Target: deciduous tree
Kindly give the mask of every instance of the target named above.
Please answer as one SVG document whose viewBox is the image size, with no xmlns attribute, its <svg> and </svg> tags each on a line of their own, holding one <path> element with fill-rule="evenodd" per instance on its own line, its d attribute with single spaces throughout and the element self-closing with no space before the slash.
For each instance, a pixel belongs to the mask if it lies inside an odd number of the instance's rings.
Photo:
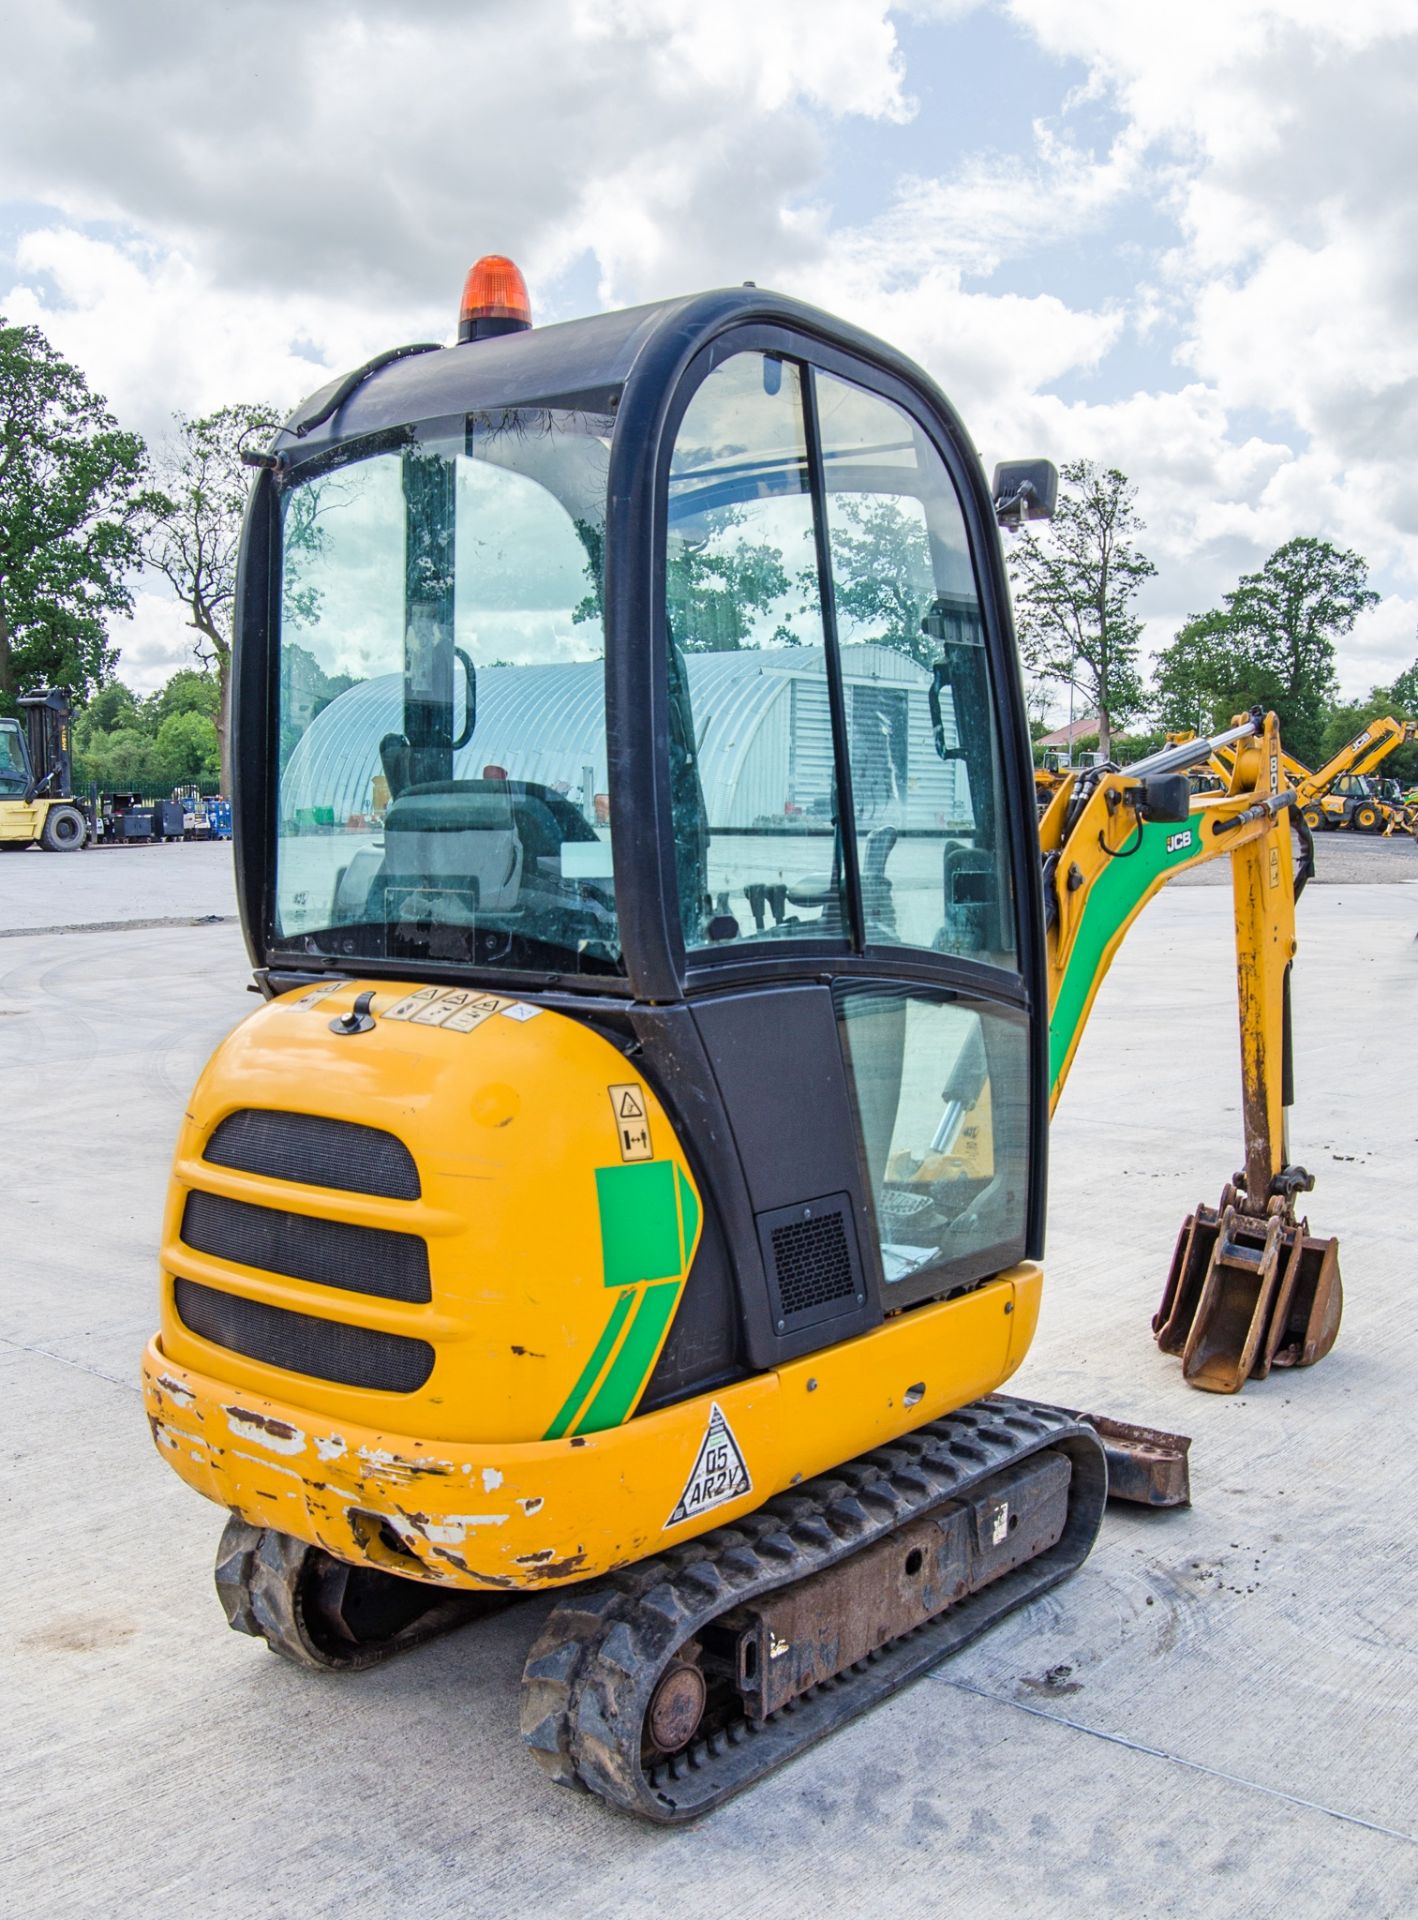
<svg viewBox="0 0 1418 1920">
<path fill-rule="evenodd" d="M 1137 593 L 1156 568 L 1136 546 L 1134 536 L 1145 529 L 1135 507 L 1135 490 L 1121 471 L 1080 460 L 1062 467 L 1060 502 L 1051 527 L 1044 534 L 1021 533 L 1007 550 L 1020 645 L 1025 661 L 1038 676 L 1074 686 L 1086 710 L 1098 714 L 1100 750 L 1110 753 L 1112 729 L 1141 710 L 1145 698 L 1137 667 L 1142 625 L 1131 607 Z"/>
<path fill-rule="evenodd" d="M 1335 684 L 1336 641 L 1351 630 L 1358 615 L 1379 598 L 1367 585 L 1367 565 L 1360 555 L 1307 535 L 1284 543 L 1257 572 L 1243 576 L 1219 608 L 1190 620 L 1158 658 L 1158 714 L 1165 724 L 1223 728 L 1234 714 L 1258 706 L 1278 713 L 1284 745 L 1301 760 L 1312 765 L 1322 760 L 1326 718 Z"/>
<path fill-rule="evenodd" d="M 138 555 L 135 500 L 144 472 L 144 443 L 139 435 L 123 431 L 79 370 L 62 357 L 37 328 L 0 321 L 0 709 L 12 711 L 16 693 L 41 682 L 70 684 L 80 695 L 104 680 L 117 657 L 107 632 L 112 615 L 132 612 L 129 577 Z"/>
<path fill-rule="evenodd" d="M 149 497 L 143 544 L 144 561 L 166 579 L 187 609 L 199 662 L 215 676 L 220 694 L 216 719 L 224 789 L 230 791 L 229 740 L 230 672 L 236 569 L 241 525 L 249 488 L 249 474 L 240 457 L 245 450 L 262 447 L 281 420 L 275 408 L 238 402 L 196 420 L 176 414 L 176 437 L 155 459 L 157 489 Z"/>
<path fill-rule="evenodd" d="M 1291 539 L 1275 551 L 1258 572 L 1243 576 L 1225 603 L 1226 616 L 1238 643 L 1252 662 L 1272 676 L 1278 691 L 1272 703 L 1281 721 L 1282 738 L 1291 751 L 1306 762 L 1319 757 L 1326 708 L 1335 686 L 1336 641 L 1351 631 L 1358 615 L 1380 597 L 1367 585 L 1367 564 L 1360 555 L 1309 535 Z"/>
</svg>

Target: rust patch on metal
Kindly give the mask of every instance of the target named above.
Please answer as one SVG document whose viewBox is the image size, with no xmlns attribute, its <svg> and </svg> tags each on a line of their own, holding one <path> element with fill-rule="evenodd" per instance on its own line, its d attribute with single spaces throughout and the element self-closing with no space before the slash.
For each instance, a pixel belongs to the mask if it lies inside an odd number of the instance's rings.
<svg viewBox="0 0 1418 1920">
<path fill-rule="evenodd" d="M 579 1571 L 585 1563 L 586 1555 L 583 1550 L 557 1559 L 555 1548 L 547 1548 L 528 1555 L 515 1557 L 517 1564 L 545 1577 L 557 1579 L 570 1577 Z"/>
<path fill-rule="evenodd" d="M 273 1438 L 285 1441 L 291 1441 L 302 1437 L 297 1429 L 289 1423 L 237 1406 L 229 1406 L 223 1409 L 230 1418 L 239 1420 L 269 1434 Z"/>
<path fill-rule="evenodd" d="M 445 1561 L 467 1579 L 477 1582 L 481 1586 L 504 1590 L 515 1589 L 518 1584 L 511 1576 L 485 1573 L 472 1568 L 462 1556 L 444 1547 L 430 1545 L 430 1555 Z"/>
<path fill-rule="evenodd" d="M 968 1499 L 954 1499 L 814 1576 L 768 1593 L 723 1615 L 721 1624 L 735 1633 L 736 1684 L 750 1718 L 761 1721 L 801 1694 L 870 1657 L 879 1648 L 927 1623 L 969 1594 L 976 1593 L 1051 1548 L 1061 1538 L 1067 1515 L 1072 1465 L 1062 1453 L 1047 1449 L 992 1477 Z"/>
<path fill-rule="evenodd" d="M 1156 1508 L 1190 1506 L 1189 1456 L 1191 1437 L 1120 1421 L 1087 1412 L 1076 1415 L 1099 1435 L 1108 1461 L 1108 1498 Z"/>
</svg>

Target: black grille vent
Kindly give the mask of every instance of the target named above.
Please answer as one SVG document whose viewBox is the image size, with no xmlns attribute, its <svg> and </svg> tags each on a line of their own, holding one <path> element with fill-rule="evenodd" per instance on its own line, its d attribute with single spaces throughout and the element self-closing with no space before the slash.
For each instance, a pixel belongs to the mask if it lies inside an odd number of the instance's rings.
<svg viewBox="0 0 1418 1920">
<path fill-rule="evenodd" d="M 417 1167 L 407 1148 L 397 1137 L 379 1129 L 325 1117 L 271 1110 L 243 1109 L 224 1118 L 207 1141 L 203 1156 L 208 1162 L 270 1178 L 397 1199 L 417 1200 L 421 1191 Z"/>
<path fill-rule="evenodd" d="M 425 1341 L 325 1320 L 215 1290 L 180 1277 L 173 1282 L 177 1315 L 193 1333 L 222 1347 L 274 1367 L 347 1386 L 396 1393 L 412 1393 L 424 1385 L 433 1369 L 434 1348 Z"/>
<path fill-rule="evenodd" d="M 767 1269 L 777 1332 L 783 1332 L 833 1318 L 856 1308 L 863 1291 L 858 1251 L 847 1195 L 835 1195 L 758 1216 L 759 1233 Z"/>
<path fill-rule="evenodd" d="M 295 1214 L 201 1191 L 191 1191 L 185 1203 L 181 1236 L 186 1245 L 215 1258 L 324 1286 L 415 1304 L 432 1299 L 426 1242 L 415 1235 Z"/>
</svg>

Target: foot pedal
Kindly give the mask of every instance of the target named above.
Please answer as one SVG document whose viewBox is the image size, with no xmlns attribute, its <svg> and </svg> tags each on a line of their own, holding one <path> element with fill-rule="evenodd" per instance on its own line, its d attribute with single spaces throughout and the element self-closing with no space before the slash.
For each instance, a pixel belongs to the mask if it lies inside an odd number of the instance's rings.
<svg viewBox="0 0 1418 1920">
<path fill-rule="evenodd" d="M 1264 1378 L 1273 1366 L 1309 1366 L 1329 1352 L 1337 1335 L 1343 1303 L 1336 1240 L 1311 1237 L 1307 1221 L 1288 1222 L 1278 1213 L 1259 1219 L 1228 1203 L 1218 1210 L 1199 1206 L 1183 1225 L 1160 1307 L 1151 1324 L 1162 1351 L 1181 1355 L 1184 1379 L 1201 1390 L 1236 1393 L 1248 1378 Z"/>
</svg>

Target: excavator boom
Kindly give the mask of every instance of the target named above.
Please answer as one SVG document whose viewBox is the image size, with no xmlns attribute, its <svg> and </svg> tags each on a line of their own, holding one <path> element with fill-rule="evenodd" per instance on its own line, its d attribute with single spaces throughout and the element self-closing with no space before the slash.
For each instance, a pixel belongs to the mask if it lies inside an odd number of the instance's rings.
<svg viewBox="0 0 1418 1920">
<path fill-rule="evenodd" d="M 1283 780 L 1287 762 L 1275 717 L 1256 713 L 1216 738 L 1180 742 L 1125 770 L 1106 768 L 1067 780 L 1041 822 L 1051 1018 L 1050 1107 L 1057 1104 L 1099 987 L 1124 936 L 1147 902 L 1176 874 L 1225 855 L 1231 858 L 1241 1063 L 1244 1166 L 1215 1209 L 1199 1207 L 1184 1226 L 1154 1331 L 1164 1350 L 1180 1353 L 1191 1385 L 1231 1392 L 1276 1364 L 1310 1364 L 1329 1350 L 1337 1332 L 1342 1298 L 1335 1242 L 1315 1240 L 1294 1213 L 1295 1196 L 1312 1188 L 1312 1177 L 1289 1160 L 1286 1119 L 1293 1083 L 1289 980 L 1295 948 L 1295 902 L 1312 869 L 1312 842 L 1297 810 L 1298 793 Z M 1229 767 L 1225 793 L 1188 795 L 1184 768 L 1205 761 Z M 1298 820 L 1307 853 L 1297 880 L 1291 826 Z"/>
</svg>

